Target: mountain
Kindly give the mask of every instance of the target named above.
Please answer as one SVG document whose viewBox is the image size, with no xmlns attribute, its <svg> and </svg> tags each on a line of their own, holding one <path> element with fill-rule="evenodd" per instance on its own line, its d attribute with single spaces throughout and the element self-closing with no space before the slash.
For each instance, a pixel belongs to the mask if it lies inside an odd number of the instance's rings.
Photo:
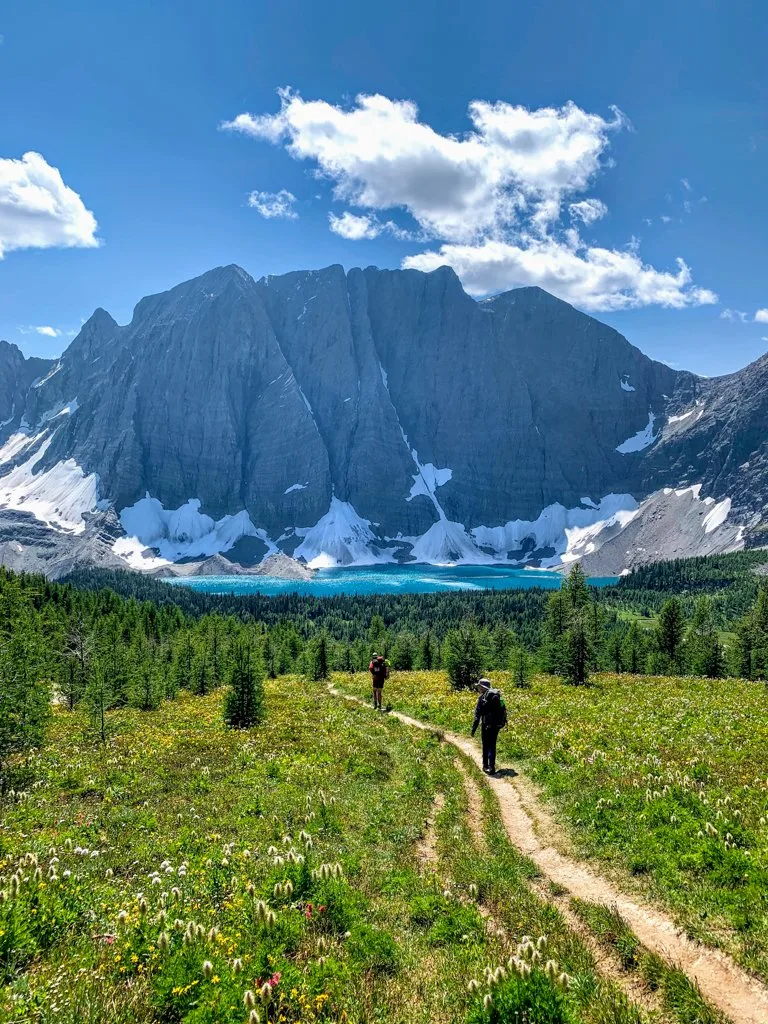
<svg viewBox="0 0 768 1024">
<path fill-rule="evenodd" d="M 138 302 L 130 323 L 120 327 L 104 309 L 95 311 L 59 361 L 24 360 L 17 348 L 0 342 L 0 560 L 61 574 L 73 561 L 104 560 L 143 569 L 220 555 L 246 566 L 280 550 L 316 565 L 400 560 L 489 562 L 504 560 L 552 565 L 579 558 L 614 573 L 648 558 L 674 551 L 725 550 L 759 537 L 768 488 L 767 440 L 768 359 L 727 378 L 709 381 L 650 360 L 617 332 L 538 288 L 522 288 L 479 302 L 469 297 L 449 267 L 432 272 L 329 268 L 255 280 L 239 267 L 228 265 Z"/>
</svg>

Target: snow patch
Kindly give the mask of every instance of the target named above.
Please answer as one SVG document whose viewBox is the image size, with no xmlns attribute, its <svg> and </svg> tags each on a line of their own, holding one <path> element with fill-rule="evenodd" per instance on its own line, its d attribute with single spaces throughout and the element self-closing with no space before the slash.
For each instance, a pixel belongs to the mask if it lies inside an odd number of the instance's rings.
<svg viewBox="0 0 768 1024">
<path fill-rule="evenodd" d="M 638 502 L 629 494 L 608 494 L 596 505 L 593 501 L 590 507 L 567 508 L 558 502 L 547 506 L 534 521 L 515 520 L 498 527 L 479 526 L 471 530 L 472 539 L 482 548 L 490 548 L 497 558 L 505 558 L 524 549 L 532 552 L 551 548 L 556 553 L 542 562 L 542 566 L 552 566 L 577 559 L 599 547 L 598 538 L 603 531 L 609 529 L 623 529 L 639 511 Z"/>
<path fill-rule="evenodd" d="M 71 458 L 58 462 L 52 467 L 35 472 L 54 438 L 51 433 L 28 459 L 16 466 L 0 480 L 0 508 L 29 512 L 37 519 L 50 527 L 73 533 L 82 533 L 86 527 L 82 514 L 108 505 L 99 499 L 97 474 L 84 474 L 83 469 Z M 33 443 L 39 441 L 42 435 L 29 436 L 23 433 L 13 435 L 0 451 L 0 463 L 7 462 Z"/>
<path fill-rule="evenodd" d="M 392 562 L 393 550 L 380 550 L 377 546 L 377 540 L 371 529 L 371 522 L 359 516 L 352 504 L 333 496 L 330 502 L 329 511 L 312 527 L 295 529 L 295 535 L 304 538 L 294 552 L 294 558 L 304 558 L 311 568 L 325 568 L 340 565 L 366 565 Z"/>
<path fill-rule="evenodd" d="M 302 490 L 308 488 L 308 482 L 304 483 L 296 483 L 288 487 L 284 492 L 285 496 L 286 495 L 293 492 Z"/>
<path fill-rule="evenodd" d="M 711 533 L 725 522 L 731 510 L 732 501 L 730 497 L 727 497 L 713 506 L 704 518 L 703 525 L 705 533 Z"/>
<path fill-rule="evenodd" d="M 406 500 L 410 501 L 418 495 L 425 495 L 436 503 L 435 492 L 437 488 L 447 483 L 452 477 L 452 470 L 448 468 L 438 469 L 432 463 L 419 464 L 417 454 L 414 449 L 411 454 L 419 470 L 414 476 L 414 481 L 409 496 Z"/>
<path fill-rule="evenodd" d="M 61 416 L 70 415 L 74 415 L 77 411 L 79 407 L 77 397 L 69 402 L 62 403 L 43 413 L 38 424 L 38 428 Z"/>
<path fill-rule="evenodd" d="M 35 389 L 42 387 L 46 383 L 61 369 L 61 364 L 59 361 L 49 372 L 46 376 L 36 381 L 32 386 Z"/>
<path fill-rule="evenodd" d="M 620 380 L 620 386 L 623 391 L 628 392 L 635 392 L 636 388 L 629 383 L 629 374 L 624 374 Z"/>
<path fill-rule="evenodd" d="M 622 454 L 627 454 L 637 452 L 646 449 L 656 441 L 657 437 L 653 430 L 656 417 L 652 411 L 649 411 L 649 417 L 647 426 L 639 431 L 616 447 L 616 451 Z"/>
<path fill-rule="evenodd" d="M 470 564 L 483 564 L 495 561 L 494 557 L 481 552 L 470 535 L 462 524 L 442 517 L 419 538 L 409 539 L 412 544 L 411 556 L 418 562 L 441 565 Z"/>
<path fill-rule="evenodd" d="M 668 417 L 668 424 L 672 424 L 682 422 L 688 419 L 698 411 L 697 420 L 700 419 L 704 411 L 704 404 L 702 401 L 698 400 L 693 408 L 682 414 Z"/>
<path fill-rule="evenodd" d="M 277 548 L 264 531 L 255 527 L 245 509 L 233 515 L 226 515 L 217 521 L 200 511 L 201 503 L 199 499 L 190 499 L 176 510 L 166 510 L 160 501 L 147 493 L 145 497 L 120 512 L 120 522 L 127 536 L 119 539 L 112 549 L 134 568 L 156 568 L 140 553 L 147 548 L 158 548 L 160 565 L 190 557 L 208 557 L 228 551 L 243 537 L 257 537 L 266 544 L 269 553 L 275 553 Z"/>
</svg>

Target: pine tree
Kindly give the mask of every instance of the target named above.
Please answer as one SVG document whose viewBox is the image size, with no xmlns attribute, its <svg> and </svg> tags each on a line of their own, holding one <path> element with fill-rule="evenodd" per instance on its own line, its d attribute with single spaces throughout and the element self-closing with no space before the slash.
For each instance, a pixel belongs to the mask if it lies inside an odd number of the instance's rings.
<svg viewBox="0 0 768 1024">
<path fill-rule="evenodd" d="M 40 745 L 43 741 L 50 712 L 51 685 L 40 673 L 43 660 L 41 639 L 35 632 L 31 613 L 13 610 L 14 628 L 0 656 L 0 774 L 7 756 Z"/>
<path fill-rule="evenodd" d="M 618 674 L 624 672 L 623 643 L 623 638 L 621 632 L 617 629 L 613 629 L 610 633 L 605 644 L 605 658 L 611 670 Z"/>
<path fill-rule="evenodd" d="M 586 609 L 582 606 L 575 608 L 570 617 L 569 628 L 566 635 L 565 654 L 565 677 L 567 682 L 574 685 L 583 685 L 588 681 L 590 660 L 592 656 L 588 621 Z"/>
<path fill-rule="evenodd" d="M 211 683 L 210 670 L 207 650 L 204 647 L 195 653 L 192 664 L 191 681 L 191 688 L 193 693 L 199 696 L 204 696 L 208 694 L 211 688 Z"/>
<path fill-rule="evenodd" d="M 708 596 L 703 596 L 697 601 L 691 624 L 687 642 L 689 653 L 689 666 L 694 675 L 716 678 L 722 676 L 724 667 L 722 650 L 711 601 Z"/>
<path fill-rule="evenodd" d="M 636 621 L 632 621 L 622 644 L 622 658 L 626 671 L 636 675 L 645 669 L 645 652 L 643 642 L 643 634 Z"/>
<path fill-rule="evenodd" d="M 102 744 L 108 739 L 107 714 L 113 704 L 114 697 L 110 683 L 108 668 L 104 660 L 96 657 L 92 662 L 85 690 L 84 698 L 93 731 Z"/>
<path fill-rule="evenodd" d="M 483 672 L 484 653 L 482 649 L 478 630 L 473 622 L 467 621 L 458 628 L 448 631 L 443 642 L 442 649 L 443 663 L 452 686 L 457 689 L 470 687 L 477 683 Z"/>
<path fill-rule="evenodd" d="M 435 661 L 435 655 L 433 639 L 430 631 L 427 631 L 421 639 L 417 662 L 419 668 L 428 671 L 432 669 Z"/>
<path fill-rule="evenodd" d="M 753 612 L 740 619 L 735 628 L 735 640 L 729 651 L 731 668 L 734 675 L 741 678 L 750 680 L 755 679 L 754 635 Z"/>
<path fill-rule="evenodd" d="M 228 680 L 229 686 L 224 705 L 224 718 L 227 725 L 233 728 L 250 728 L 263 721 L 265 714 L 264 681 L 264 667 L 260 655 L 248 641 L 240 640 L 234 644 Z"/>
<path fill-rule="evenodd" d="M 391 658 L 393 668 L 404 671 L 409 671 L 413 669 L 415 658 L 415 642 L 413 637 L 410 633 L 402 632 L 396 636 L 392 649 Z"/>
<path fill-rule="evenodd" d="M 509 662 L 509 669 L 511 673 L 514 686 L 520 688 L 526 688 L 530 686 L 530 659 L 528 654 L 523 645 L 519 644 L 512 649 Z"/>
<path fill-rule="evenodd" d="M 568 611 L 565 597 L 562 591 L 557 591 L 548 597 L 545 620 L 543 627 L 543 641 L 540 652 L 541 669 L 545 672 L 556 675 L 564 675 L 565 655 L 565 644 L 568 620 Z"/>
<path fill-rule="evenodd" d="M 309 651 L 307 673 L 312 680 L 319 681 L 328 679 L 329 674 L 328 642 L 324 629 L 315 639 Z"/>
<path fill-rule="evenodd" d="M 588 606 L 592 597 L 587 579 L 579 563 L 575 562 L 562 586 L 562 591 L 570 610 L 575 611 L 580 610 Z"/>
<path fill-rule="evenodd" d="M 672 597 L 664 603 L 661 609 L 656 630 L 656 643 L 659 652 L 669 668 L 680 669 L 682 660 L 682 648 L 684 632 L 684 616 L 682 606 L 678 597 Z"/>
</svg>

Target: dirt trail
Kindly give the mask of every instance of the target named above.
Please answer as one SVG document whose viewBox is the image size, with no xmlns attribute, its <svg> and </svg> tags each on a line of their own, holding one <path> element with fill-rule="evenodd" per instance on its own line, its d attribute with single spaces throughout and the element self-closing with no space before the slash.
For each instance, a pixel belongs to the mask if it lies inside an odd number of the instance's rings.
<svg viewBox="0 0 768 1024">
<path fill-rule="evenodd" d="M 563 854 L 540 839 L 512 775 L 508 777 L 485 777 L 499 802 L 501 814 L 511 842 L 538 867 L 544 876 L 577 898 L 615 908 L 645 946 L 682 970 L 698 985 L 704 997 L 737 1024 L 766 1024 L 768 1020 L 768 990 L 723 953 L 703 946 L 687 938 L 669 916 L 622 893 L 615 885 L 575 859 Z M 392 716 L 411 727 L 438 734 L 476 764 L 482 766 L 481 751 L 470 738 L 449 733 L 400 713 L 391 711 Z M 365 702 L 328 686 L 331 694 L 359 703 Z M 539 805 L 535 810 L 538 824 L 548 822 L 546 811 Z"/>
<path fill-rule="evenodd" d="M 436 818 L 445 806 L 445 797 L 443 793 L 438 793 L 434 800 L 430 814 L 425 823 L 425 831 L 417 845 L 416 851 L 418 860 L 423 870 L 435 870 L 438 860 Z"/>
</svg>

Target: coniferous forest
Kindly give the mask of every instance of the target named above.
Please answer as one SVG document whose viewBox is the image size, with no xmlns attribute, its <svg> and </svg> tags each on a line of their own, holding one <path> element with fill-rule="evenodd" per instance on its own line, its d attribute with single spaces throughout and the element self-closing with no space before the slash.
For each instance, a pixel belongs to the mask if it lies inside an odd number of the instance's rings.
<svg viewBox="0 0 768 1024">
<path fill-rule="evenodd" d="M 0 705 L 0 757 L 40 742 L 51 699 L 67 708 L 86 708 L 96 734 L 106 735 L 110 710 L 125 706 L 149 711 L 182 691 L 202 696 L 223 685 L 230 686 L 227 715 L 233 726 L 260 716 L 259 681 L 290 673 L 321 680 L 333 671 L 365 671 L 373 648 L 384 652 L 394 670 L 445 669 L 456 686 L 481 673 L 507 669 L 520 687 L 534 670 L 549 673 L 582 685 L 596 672 L 768 678 L 768 590 L 761 585 L 762 553 L 750 552 L 651 565 L 607 588 L 592 588 L 577 565 L 557 592 L 537 589 L 436 594 L 312 597 L 300 595 L 232 597 L 202 594 L 129 573 L 88 572 L 61 584 L 0 569 Z"/>
</svg>

